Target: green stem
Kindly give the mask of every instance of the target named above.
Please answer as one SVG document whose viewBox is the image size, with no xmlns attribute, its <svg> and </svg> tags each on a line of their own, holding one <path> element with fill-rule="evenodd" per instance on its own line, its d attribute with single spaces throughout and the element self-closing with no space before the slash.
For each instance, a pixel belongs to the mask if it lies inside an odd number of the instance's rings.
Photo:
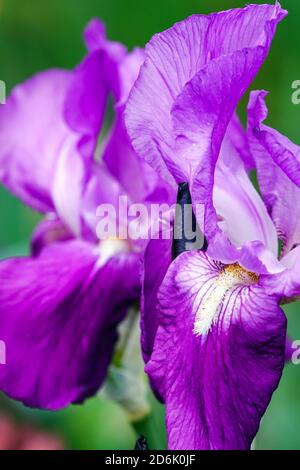
<svg viewBox="0 0 300 470">
<path fill-rule="evenodd" d="M 138 437 L 143 435 L 147 438 L 150 450 L 165 450 L 167 447 L 166 439 L 165 420 L 165 410 L 163 406 L 159 404 L 152 394 L 149 399 L 151 403 L 151 413 L 146 417 L 140 421 L 133 423 L 132 424 L 136 432 Z"/>
</svg>

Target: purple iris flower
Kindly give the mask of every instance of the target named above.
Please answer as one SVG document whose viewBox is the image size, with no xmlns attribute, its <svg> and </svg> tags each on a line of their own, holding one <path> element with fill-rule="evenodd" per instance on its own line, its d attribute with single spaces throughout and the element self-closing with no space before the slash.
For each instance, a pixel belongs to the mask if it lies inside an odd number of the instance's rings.
<svg viewBox="0 0 300 470">
<path fill-rule="evenodd" d="M 300 187 L 300 149 L 278 133 L 262 124 L 267 115 L 263 92 L 253 92 L 249 106 L 249 130 L 245 133 L 235 113 L 238 102 L 250 85 L 267 56 L 277 25 L 287 14 L 276 1 L 276 5 L 253 5 L 208 16 L 195 15 L 154 36 L 146 47 L 146 58 L 129 98 L 126 111 L 126 124 L 135 149 L 144 160 L 148 162 L 171 184 L 188 183 L 198 223 L 206 237 L 208 249 L 184 252 L 172 259 L 171 241 L 165 240 L 151 240 L 145 254 L 143 289 L 142 347 L 148 375 L 158 397 L 166 403 L 166 419 L 169 449 L 248 449 L 258 430 L 260 421 L 280 380 L 285 358 L 286 318 L 279 305 L 300 295 L 298 248 L 300 240 L 298 204 Z M 262 199 L 251 184 L 247 170 L 257 168 Z M 278 238 L 283 241 L 283 249 L 278 258 Z"/>
<path fill-rule="evenodd" d="M 103 24 L 94 19 L 84 32 L 89 51 L 87 57 L 74 71 L 52 70 L 37 75 L 16 88 L 0 111 L 0 179 L 9 190 L 34 209 L 46 215 L 32 237 L 32 257 L 3 260 L 0 264 L 0 339 L 6 343 L 6 365 L 0 368 L 0 390 L 31 407 L 57 409 L 81 401 L 95 393 L 105 378 L 117 337 L 117 327 L 131 305 L 139 299 L 140 289 L 139 271 L 141 246 L 133 240 L 98 240 L 96 236 L 96 208 L 102 203 L 110 203 L 117 206 L 119 195 L 127 195 L 130 201 L 148 202 L 166 198 L 166 186 L 149 166 L 138 159 L 129 142 L 123 121 L 124 102 L 137 75 L 144 56 L 142 50 L 137 49 L 130 53 L 120 44 L 106 40 Z M 114 126 L 101 149 L 102 159 L 94 157 L 99 153 L 98 137 L 103 126 L 107 101 L 110 93 L 116 102 Z"/>
</svg>

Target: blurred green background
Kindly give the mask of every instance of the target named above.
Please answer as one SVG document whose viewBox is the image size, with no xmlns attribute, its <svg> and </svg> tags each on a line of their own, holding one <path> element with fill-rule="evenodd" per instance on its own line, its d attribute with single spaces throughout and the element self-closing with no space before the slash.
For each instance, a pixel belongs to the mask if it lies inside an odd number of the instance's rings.
<svg viewBox="0 0 300 470">
<path fill-rule="evenodd" d="M 52 67 L 72 68 L 80 61 L 85 52 L 82 37 L 82 29 L 92 17 L 97 16 L 106 22 L 109 38 L 124 42 L 130 49 L 135 45 L 143 46 L 153 34 L 166 28 L 193 13 L 205 13 L 243 6 L 245 2 L 234 0 L 124 0 L 28 0 L 24 2 L 17 0 L 0 0 L 0 79 L 5 81 L 9 89 L 38 71 Z M 123 411 L 116 405 L 100 397 L 91 400 L 81 407 L 71 407 L 67 410 L 54 414 L 27 410 L 0 396 L 0 409 L 8 409 L 19 420 L 29 420 L 60 435 L 68 448 L 83 449 L 116 449 L 133 448 L 136 435 L 142 428 L 151 435 L 151 448 L 162 448 L 165 444 L 163 425 L 163 408 L 156 406 L 153 416 L 136 430 L 129 424 Z M 291 99 L 293 80 L 300 80 L 300 2 L 295 0 L 282 0 L 281 5 L 289 10 L 289 16 L 279 27 L 271 52 L 252 88 L 263 88 L 271 92 L 268 101 L 270 113 L 269 123 L 300 145 L 300 106 L 293 105 Z M 300 449 L 300 434 L 298 425 L 300 418 L 300 366 L 288 365 L 285 370 L 281 384 L 264 419 L 255 443 L 256 449 Z M 31 231 L 39 217 L 0 187 L 0 257 L 26 253 Z M 300 307 L 298 303 L 285 309 L 288 315 L 290 335 L 295 339 L 300 338 Z M 242 102 L 241 111 L 246 104 L 246 99 Z"/>
</svg>

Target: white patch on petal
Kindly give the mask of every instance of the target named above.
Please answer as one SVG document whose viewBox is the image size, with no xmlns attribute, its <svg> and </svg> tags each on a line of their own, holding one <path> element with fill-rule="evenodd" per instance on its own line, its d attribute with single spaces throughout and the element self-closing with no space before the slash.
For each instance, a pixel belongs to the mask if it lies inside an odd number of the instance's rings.
<svg viewBox="0 0 300 470">
<path fill-rule="evenodd" d="M 97 252 L 100 256 L 99 260 L 98 267 L 103 265 L 112 257 L 122 253 L 127 253 L 131 251 L 130 243 L 126 240 L 122 240 L 117 238 L 112 238 L 110 239 L 104 240 L 99 243 L 97 250 Z"/>
<path fill-rule="evenodd" d="M 197 336 L 204 335 L 208 333 L 211 327 L 217 320 L 220 309 L 227 294 L 233 291 L 236 286 L 248 286 L 256 283 L 258 279 L 257 275 L 247 271 L 238 265 L 226 265 L 214 280 L 212 286 L 203 297 L 195 318 L 193 333 Z"/>
</svg>

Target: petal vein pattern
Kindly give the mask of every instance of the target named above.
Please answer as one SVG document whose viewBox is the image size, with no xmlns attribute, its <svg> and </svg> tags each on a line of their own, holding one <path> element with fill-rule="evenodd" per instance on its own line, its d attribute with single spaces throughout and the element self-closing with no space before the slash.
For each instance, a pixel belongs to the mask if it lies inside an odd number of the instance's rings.
<svg viewBox="0 0 300 470">
<path fill-rule="evenodd" d="M 235 265 L 225 267 L 213 261 L 203 253 L 187 252 L 182 254 L 171 264 L 158 292 L 158 314 L 159 324 L 151 357 L 146 367 L 154 390 L 166 402 L 168 443 L 170 449 L 248 449 L 258 429 L 261 418 L 279 382 L 284 364 L 286 333 L 286 319 L 278 304 L 278 298 L 269 296 L 263 289 L 257 276 Z M 198 319 L 202 330 L 206 329 L 213 318 L 209 330 L 204 334 L 194 334 Z M 215 298 L 207 303 L 207 299 L 212 294 Z M 200 310 L 206 302 L 206 308 Z"/>
</svg>

